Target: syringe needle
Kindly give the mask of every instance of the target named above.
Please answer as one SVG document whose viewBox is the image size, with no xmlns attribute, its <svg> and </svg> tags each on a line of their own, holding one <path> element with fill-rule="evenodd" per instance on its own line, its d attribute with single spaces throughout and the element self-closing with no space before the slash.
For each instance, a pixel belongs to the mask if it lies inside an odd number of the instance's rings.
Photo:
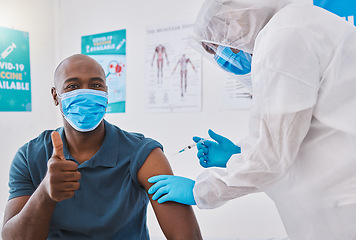
<svg viewBox="0 0 356 240">
<path fill-rule="evenodd" d="M 203 142 L 205 140 L 210 139 L 210 137 L 208 138 L 203 138 L 197 143 L 195 143 L 195 142 L 185 147 L 179 151 L 173 154 L 174 155 L 181 153 L 187 150 L 191 149 L 196 146 L 199 142 Z"/>
</svg>

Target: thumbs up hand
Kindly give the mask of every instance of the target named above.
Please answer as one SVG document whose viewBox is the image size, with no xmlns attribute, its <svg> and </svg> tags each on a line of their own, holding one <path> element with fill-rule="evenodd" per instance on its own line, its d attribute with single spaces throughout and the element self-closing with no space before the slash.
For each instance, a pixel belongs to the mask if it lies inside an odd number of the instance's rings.
<svg viewBox="0 0 356 240">
<path fill-rule="evenodd" d="M 60 136 L 58 132 L 53 131 L 51 135 L 52 142 L 53 146 L 53 152 L 52 156 L 49 160 L 47 166 L 48 167 L 46 175 L 43 181 L 47 193 L 49 197 L 53 200 L 57 202 L 70 198 L 74 196 L 75 190 L 78 190 L 80 186 L 79 182 L 81 175 L 78 170 L 78 166 L 76 162 L 66 160 L 64 156 L 63 149 L 63 143 Z"/>
</svg>

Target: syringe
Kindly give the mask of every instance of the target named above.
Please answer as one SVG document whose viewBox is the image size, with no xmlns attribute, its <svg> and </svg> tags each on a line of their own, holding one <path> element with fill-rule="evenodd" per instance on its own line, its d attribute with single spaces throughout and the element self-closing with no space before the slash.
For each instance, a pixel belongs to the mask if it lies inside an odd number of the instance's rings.
<svg viewBox="0 0 356 240">
<path fill-rule="evenodd" d="M 202 143 L 205 139 L 206 140 L 210 139 L 210 137 L 208 138 L 203 138 L 199 141 L 196 143 L 195 142 L 185 147 L 179 151 L 172 155 L 175 155 L 183 152 L 187 150 L 189 150 L 196 146 L 198 143 Z"/>
<path fill-rule="evenodd" d="M 0 57 L 1 55 L 0 59 L 5 59 L 16 47 L 15 43 L 11 42 L 13 43 L 5 49 L 1 54 Z"/>
</svg>

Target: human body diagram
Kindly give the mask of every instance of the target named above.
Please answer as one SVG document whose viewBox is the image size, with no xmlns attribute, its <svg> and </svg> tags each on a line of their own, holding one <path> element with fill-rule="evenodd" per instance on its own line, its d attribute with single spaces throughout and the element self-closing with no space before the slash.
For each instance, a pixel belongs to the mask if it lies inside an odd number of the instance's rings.
<svg viewBox="0 0 356 240">
<path fill-rule="evenodd" d="M 197 72 L 194 66 L 189 58 L 186 58 L 186 56 L 184 53 L 180 59 L 179 59 L 172 72 L 172 74 L 174 73 L 178 65 L 180 65 L 181 71 L 180 70 L 181 78 L 181 97 L 183 97 L 186 92 L 187 88 L 187 82 L 188 82 L 187 78 L 188 68 L 188 64 L 190 64 L 195 72 Z M 184 83 L 184 88 L 183 86 Z"/>
<path fill-rule="evenodd" d="M 151 64 L 152 67 L 157 54 L 157 83 L 163 83 L 163 73 L 164 57 L 164 55 L 167 61 L 167 65 L 169 65 L 169 61 L 167 55 L 166 49 L 162 44 L 158 44 L 160 45 L 157 45 L 154 52 L 153 57 Z"/>
</svg>

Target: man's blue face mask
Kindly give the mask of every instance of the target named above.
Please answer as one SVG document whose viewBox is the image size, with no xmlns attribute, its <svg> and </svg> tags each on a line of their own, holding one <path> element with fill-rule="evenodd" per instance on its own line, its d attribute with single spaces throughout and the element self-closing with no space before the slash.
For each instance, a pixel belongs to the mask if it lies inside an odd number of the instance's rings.
<svg viewBox="0 0 356 240">
<path fill-rule="evenodd" d="M 62 106 L 62 114 L 66 120 L 72 127 L 78 131 L 82 132 L 86 132 L 94 130 L 100 123 L 103 119 L 105 114 L 108 101 L 108 94 L 103 91 L 87 89 L 80 89 L 64 93 L 61 95 L 57 94 L 61 100 Z"/>
<path fill-rule="evenodd" d="M 218 63 L 218 65 L 226 71 L 232 73 L 236 75 L 243 75 L 247 74 L 251 72 L 251 65 L 252 57 L 251 55 L 240 50 L 238 53 L 234 53 L 230 48 L 230 47 L 221 46 L 219 45 L 214 56 L 214 60 Z"/>
</svg>

